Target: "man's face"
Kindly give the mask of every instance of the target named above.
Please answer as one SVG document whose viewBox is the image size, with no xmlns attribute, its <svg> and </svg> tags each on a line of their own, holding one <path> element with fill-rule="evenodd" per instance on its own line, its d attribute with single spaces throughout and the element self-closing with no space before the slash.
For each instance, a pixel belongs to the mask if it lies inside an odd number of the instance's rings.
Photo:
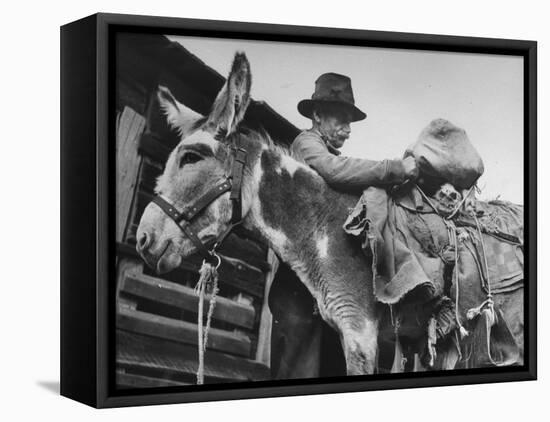
<svg viewBox="0 0 550 422">
<path fill-rule="evenodd" d="M 351 123 L 351 115 L 344 110 L 330 110 L 332 111 L 314 115 L 315 119 L 318 124 L 318 128 L 321 133 L 327 140 L 331 146 L 337 149 L 341 148 L 349 137 L 351 132 L 350 121 Z"/>
</svg>

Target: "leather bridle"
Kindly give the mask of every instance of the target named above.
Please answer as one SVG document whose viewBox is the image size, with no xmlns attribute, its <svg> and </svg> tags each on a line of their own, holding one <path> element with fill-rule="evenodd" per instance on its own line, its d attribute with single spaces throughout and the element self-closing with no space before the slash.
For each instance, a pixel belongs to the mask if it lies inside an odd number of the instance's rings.
<svg viewBox="0 0 550 422">
<path fill-rule="evenodd" d="M 165 214 L 171 218 L 198 250 L 198 252 L 206 261 L 210 262 L 214 259 L 218 259 L 218 265 L 221 263 L 220 258 L 215 253 L 216 248 L 221 244 L 235 226 L 239 225 L 242 221 L 242 197 L 241 197 L 243 174 L 246 161 L 247 153 L 245 149 L 238 147 L 234 147 L 235 153 L 230 176 L 226 177 L 224 181 L 215 185 L 180 212 L 175 206 L 167 201 L 159 195 L 155 197 L 152 201 L 163 210 Z M 230 190 L 230 199 L 232 202 L 232 214 L 229 227 L 215 239 L 205 244 L 198 236 L 197 232 L 191 226 L 192 220 L 215 200 Z"/>
</svg>

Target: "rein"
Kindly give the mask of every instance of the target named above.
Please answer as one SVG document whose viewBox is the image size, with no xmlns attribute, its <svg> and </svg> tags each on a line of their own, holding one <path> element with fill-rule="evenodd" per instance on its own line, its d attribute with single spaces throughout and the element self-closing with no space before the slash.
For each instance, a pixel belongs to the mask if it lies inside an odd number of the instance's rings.
<svg viewBox="0 0 550 422">
<path fill-rule="evenodd" d="M 216 250 L 233 229 L 242 222 L 242 184 L 247 152 L 244 148 L 236 147 L 234 160 L 232 165 L 231 174 L 222 182 L 212 187 L 181 212 L 172 204 L 159 195 L 152 200 L 159 207 L 171 218 L 193 244 L 203 258 L 203 262 L 199 272 L 201 276 L 194 290 L 199 297 L 198 310 L 198 359 L 197 384 L 202 385 L 204 381 L 204 360 L 210 327 L 218 291 L 218 269 L 221 264 L 221 258 L 216 254 Z M 192 220 L 215 200 L 230 190 L 230 199 L 232 203 L 232 214 L 229 227 L 214 240 L 212 246 L 202 241 L 195 230 L 191 226 Z M 203 329 L 203 301 L 208 288 L 211 293 L 206 325 Z"/>
</svg>

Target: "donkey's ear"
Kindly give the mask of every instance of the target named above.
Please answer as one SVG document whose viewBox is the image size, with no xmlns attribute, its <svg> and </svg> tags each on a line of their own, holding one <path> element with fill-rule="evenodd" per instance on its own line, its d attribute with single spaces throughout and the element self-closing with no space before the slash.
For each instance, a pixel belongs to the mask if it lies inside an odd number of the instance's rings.
<svg viewBox="0 0 550 422">
<path fill-rule="evenodd" d="M 235 131 L 238 125 L 244 117 L 245 113 L 250 101 L 251 75 L 249 62 L 244 53 L 236 52 L 230 73 L 225 84 L 219 93 L 215 101 L 207 123 L 217 131 L 221 131 L 226 135 Z"/>
<path fill-rule="evenodd" d="M 177 101 L 168 88 L 160 85 L 157 92 L 157 96 L 160 107 L 166 116 L 169 126 L 178 131 L 181 137 L 190 129 L 191 129 L 196 122 L 203 117 L 203 116 Z"/>
</svg>

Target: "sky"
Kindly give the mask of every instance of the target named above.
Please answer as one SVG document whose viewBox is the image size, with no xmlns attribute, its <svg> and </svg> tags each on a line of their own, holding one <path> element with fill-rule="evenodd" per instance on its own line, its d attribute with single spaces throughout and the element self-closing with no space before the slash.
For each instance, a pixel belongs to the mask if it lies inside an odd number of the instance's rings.
<svg viewBox="0 0 550 422">
<path fill-rule="evenodd" d="M 311 121 L 299 114 L 296 107 L 300 100 L 311 97 L 317 77 L 323 73 L 334 72 L 351 77 L 356 105 L 367 114 L 367 119 L 352 124 L 350 137 L 342 149 L 344 155 L 374 159 L 401 158 L 407 146 L 415 142 L 422 129 L 434 118 L 444 118 L 467 131 L 470 140 L 482 157 L 485 165 L 485 172 L 478 182 L 481 199 L 493 199 L 497 197 L 523 204 L 523 57 L 510 56 L 325 45 L 195 37 L 169 36 L 223 75 L 227 76 L 235 51 L 244 51 L 249 59 L 252 73 L 252 97 L 256 100 L 263 100 L 300 129 L 311 128 Z"/>
</svg>

